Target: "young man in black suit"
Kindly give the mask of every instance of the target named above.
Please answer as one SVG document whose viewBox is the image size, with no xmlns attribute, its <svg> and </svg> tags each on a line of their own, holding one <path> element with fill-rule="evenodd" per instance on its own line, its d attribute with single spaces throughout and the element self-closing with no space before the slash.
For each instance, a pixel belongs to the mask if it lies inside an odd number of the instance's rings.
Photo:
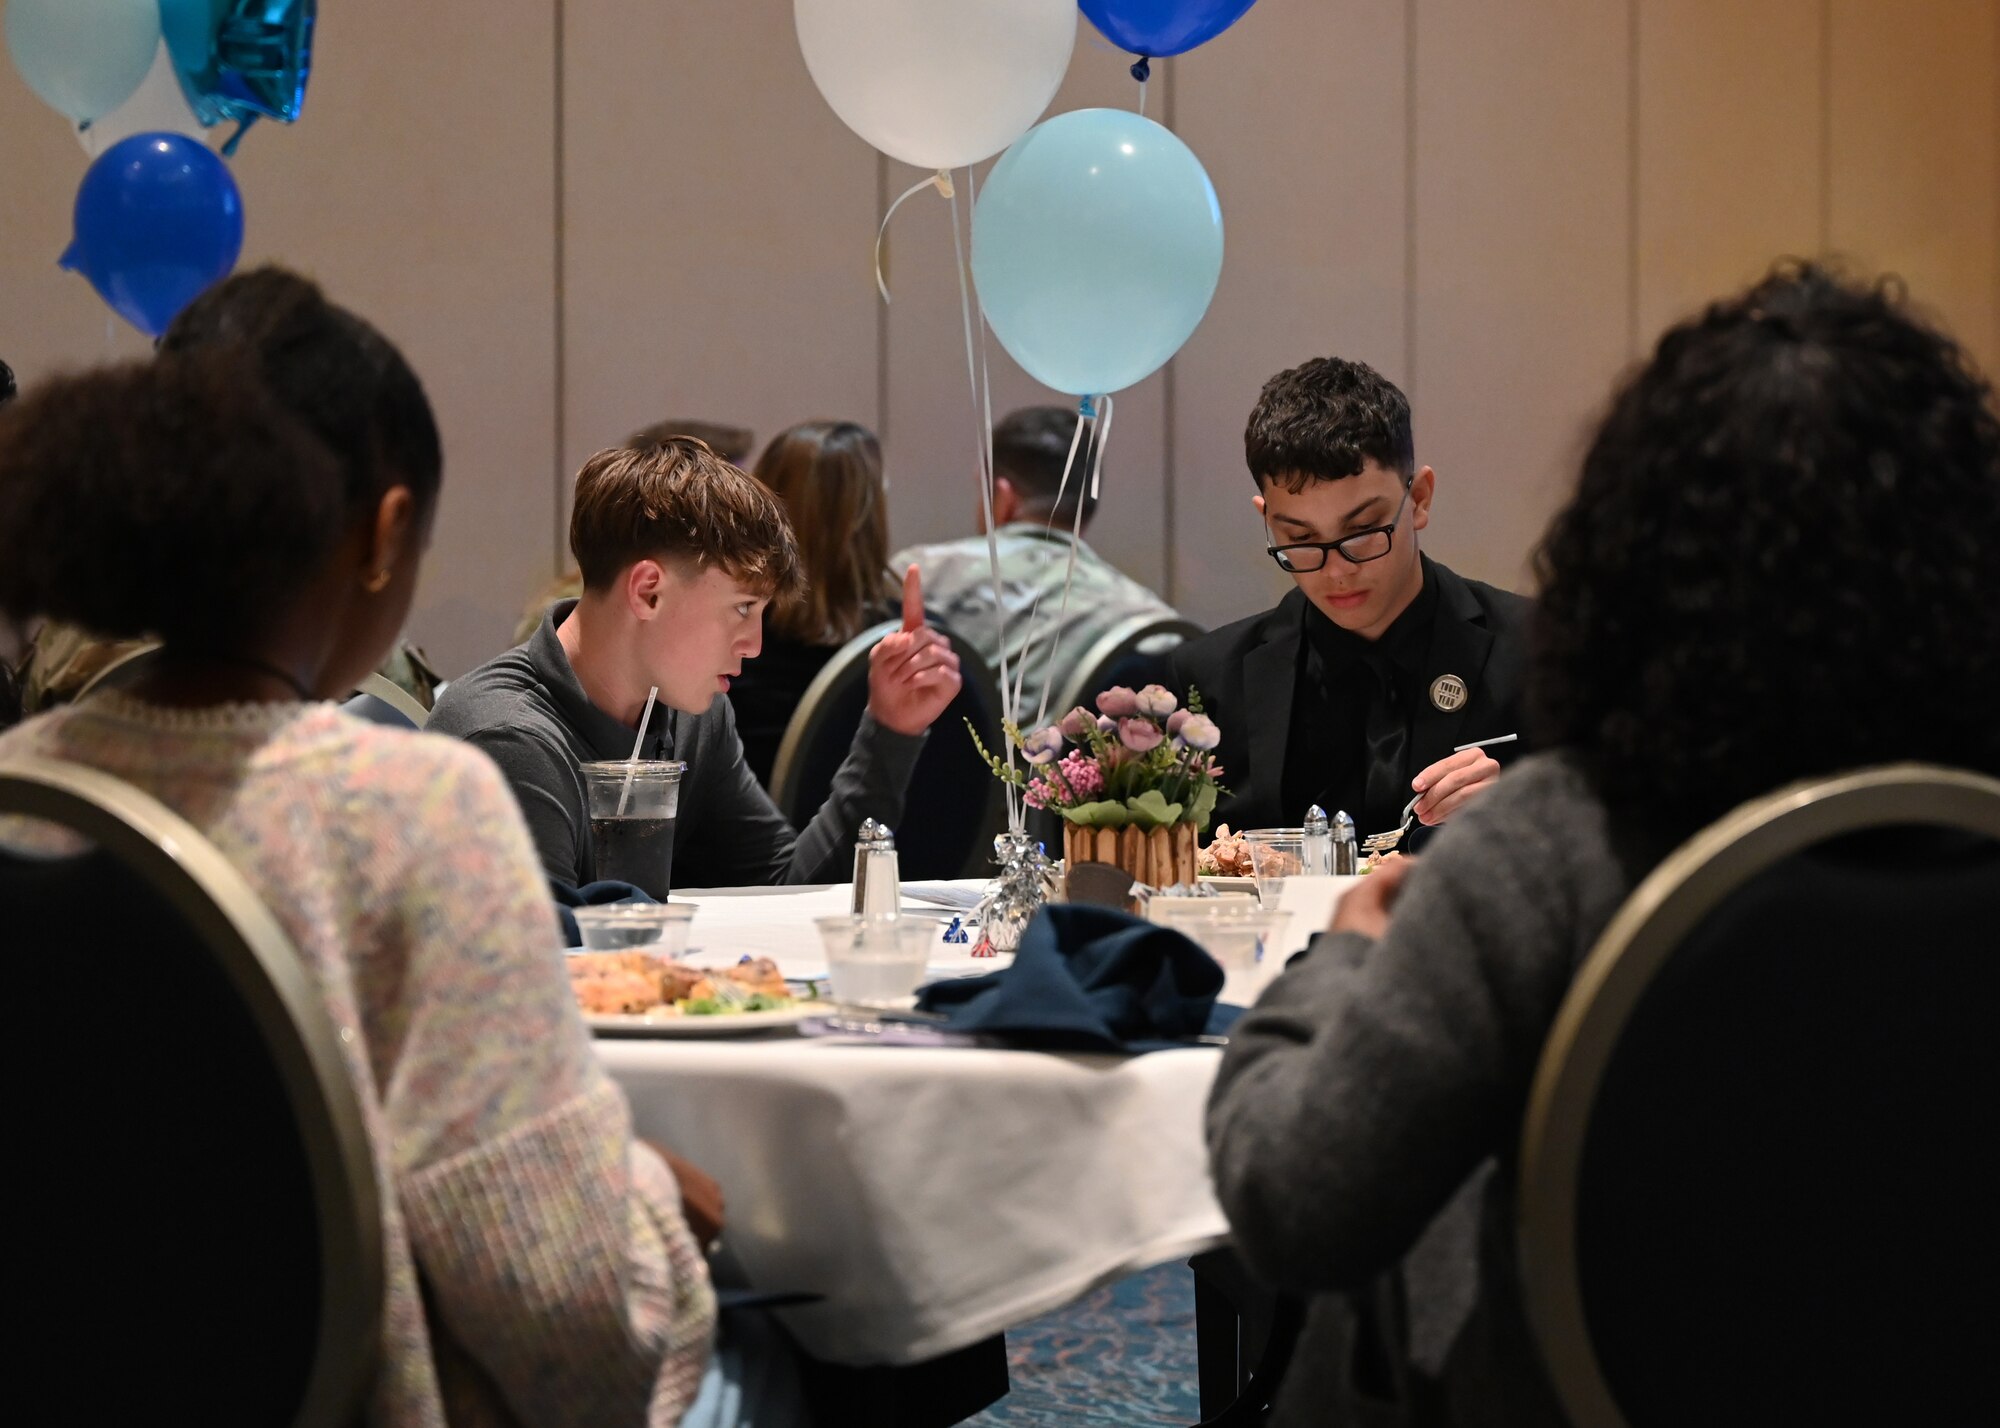
<svg viewBox="0 0 2000 1428">
<path fill-rule="evenodd" d="M 1364 363 L 1322 357 L 1267 381 L 1246 428 L 1246 455 L 1271 556 L 1297 586 L 1270 611 L 1222 628 L 1177 650 L 1172 663 L 1181 689 L 1194 686 L 1224 735 L 1218 755 L 1230 793 L 1216 808 L 1215 819 L 1242 828 L 1298 824 L 1310 805 L 1349 812 L 1363 835 L 1397 827 L 1411 798 L 1421 825 L 1440 825 L 1489 785 L 1521 743 L 1460 750 L 1461 746 L 1520 731 L 1529 601 L 1461 576 L 1420 554 L 1418 533 L 1429 525 L 1436 481 L 1432 468 L 1415 464 L 1409 404 L 1396 387 Z"/>
</svg>

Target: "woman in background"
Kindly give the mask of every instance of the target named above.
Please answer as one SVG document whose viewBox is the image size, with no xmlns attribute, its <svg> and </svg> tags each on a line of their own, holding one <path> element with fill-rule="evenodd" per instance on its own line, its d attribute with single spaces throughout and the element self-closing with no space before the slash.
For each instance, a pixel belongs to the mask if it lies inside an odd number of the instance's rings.
<svg viewBox="0 0 2000 1428">
<path fill-rule="evenodd" d="M 857 423 L 824 421 L 796 425 L 772 439 L 751 473 L 781 499 L 801 551 L 807 583 L 800 595 L 766 609 L 762 650 L 732 683 L 729 695 L 748 765 L 767 789 L 785 729 L 807 688 L 835 651 L 865 628 L 895 615 L 898 590 L 887 569 L 889 545 L 881 449 L 875 434 Z"/>
</svg>

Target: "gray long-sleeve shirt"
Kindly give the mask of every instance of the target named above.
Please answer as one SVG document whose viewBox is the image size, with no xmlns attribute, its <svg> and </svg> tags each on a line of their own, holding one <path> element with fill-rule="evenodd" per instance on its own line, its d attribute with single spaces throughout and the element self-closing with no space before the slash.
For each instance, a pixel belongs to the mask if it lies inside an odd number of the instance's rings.
<svg viewBox="0 0 2000 1428">
<path fill-rule="evenodd" d="M 1549 1029 L 1578 967 L 1644 870 L 1666 847 L 1615 849 L 1607 814 L 1573 763 L 1553 754 L 1526 758 L 1444 828 L 1410 874 L 1381 941 L 1350 933 L 1320 935 L 1234 1027 L 1209 1107 L 1207 1132 L 1215 1184 L 1240 1252 L 1268 1283 L 1316 1296 L 1275 1423 L 1420 1422 L 1442 1399 L 1454 1424 L 1528 1425 L 1558 1421 L 1552 1395 L 1536 1364 L 1518 1294 L 1512 1230 L 1513 1163 L 1533 1076 Z M 1406 1322 L 1382 1324 L 1381 1277 L 1399 1270 L 1408 1306 Z M 1371 1346 L 1387 1345 L 1394 1363 L 1368 1364 Z"/>
<path fill-rule="evenodd" d="M 679 759 L 688 763 L 680 790 L 674 858 L 675 887 L 762 885 L 844 880 L 851 875 L 852 842 L 862 821 L 872 817 L 892 827 L 899 823 L 904 793 L 925 736 L 898 735 L 866 715 L 825 803 L 802 832 L 793 829 L 746 766 L 728 698 L 720 695 L 698 716 L 656 707 L 642 740 L 642 757 Z M 529 640 L 448 684 L 426 728 L 467 740 L 491 756 L 513 788 L 549 877 L 578 887 L 596 879 L 582 762 L 630 758 L 636 730 L 589 702 L 554 631 L 576 602 L 557 603 Z"/>
</svg>

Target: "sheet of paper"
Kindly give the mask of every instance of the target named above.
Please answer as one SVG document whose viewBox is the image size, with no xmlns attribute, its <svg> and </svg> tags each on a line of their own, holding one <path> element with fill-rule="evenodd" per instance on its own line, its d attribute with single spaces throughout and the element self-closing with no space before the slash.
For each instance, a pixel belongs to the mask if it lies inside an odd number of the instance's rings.
<svg viewBox="0 0 2000 1428">
<path fill-rule="evenodd" d="M 826 886 L 676 891 L 674 900 L 695 904 L 698 909 L 690 929 L 689 964 L 706 967 L 732 964 L 744 956 L 772 957 L 788 979 L 822 978 L 826 972 L 822 941 L 813 918 L 848 913 L 852 907 L 852 884 Z M 946 908 L 905 903 L 902 915 L 934 920 L 940 935 L 928 968 L 930 977 L 979 975 L 1010 964 L 1011 956 L 974 958 L 970 953 L 977 940 L 976 928 L 969 942 L 947 944 L 941 939 L 954 914 Z M 946 883 L 925 886 L 951 888 L 962 884 Z"/>
<path fill-rule="evenodd" d="M 1362 876 L 1292 876 L 1286 878 L 1279 898 L 1279 911 L 1289 914 L 1289 920 L 1279 931 L 1285 958 L 1304 948 L 1314 934 L 1326 929 L 1340 898 L 1363 880 Z"/>
</svg>

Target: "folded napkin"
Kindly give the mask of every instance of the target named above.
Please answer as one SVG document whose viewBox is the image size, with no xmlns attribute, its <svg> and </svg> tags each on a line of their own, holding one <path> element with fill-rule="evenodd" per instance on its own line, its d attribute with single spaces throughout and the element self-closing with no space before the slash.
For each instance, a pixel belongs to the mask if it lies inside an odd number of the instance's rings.
<svg viewBox="0 0 2000 1428">
<path fill-rule="evenodd" d="M 1114 910 L 1080 905 L 1053 905 L 1038 911 L 1026 930 L 1010 967 L 983 976 L 932 983 L 919 991 L 918 1008 L 946 1014 L 952 1031 L 976 1033 L 1028 1047 L 1136 1052 L 1181 1045 L 1210 1030 L 1223 970 L 1202 948 L 1181 933 Z"/>
<path fill-rule="evenodd" d="M 574 949 L 582 944 L 580 930 L 571 910 L 578 907 L 627 902 L 653 902 L 653 898 L 635 885 L 615 880 L 601 880 L 579 887 L 551 878 L 549 884 L 559 927 L 566 940 L 563 946 Z"/>
</svg>

